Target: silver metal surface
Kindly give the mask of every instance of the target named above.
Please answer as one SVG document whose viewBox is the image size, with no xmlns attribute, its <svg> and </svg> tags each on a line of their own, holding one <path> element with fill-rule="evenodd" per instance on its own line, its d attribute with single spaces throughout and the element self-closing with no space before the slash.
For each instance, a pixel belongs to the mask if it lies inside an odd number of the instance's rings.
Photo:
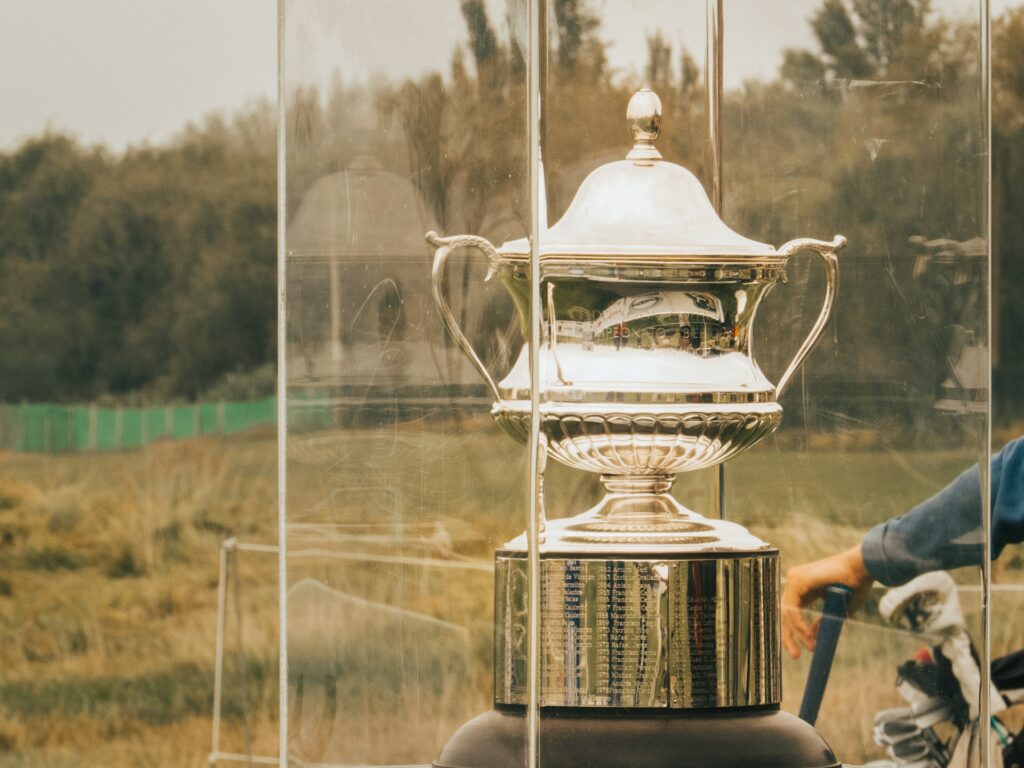
<svg viewBox="0 0 1024 768">
<path fill-rule="evenodd" d="M 707 518 L 682 506 L 669 493 L 674 478 L 670 475 L 602 475 L 601 480 L 607 494 L 596 506 L 579 515 L 547 521 L 544 532 L 543 550 L 546 556 L 597 557 L 613 553 L 617 556 L 634 557 L 670 552 L 677 556 L 712 556 L 718 554 L 754 553 L 771 550 L 770 546 L 737 523 Z M 526 536 L 520 535 L 503 546 L 504 551 L 524 552 L 527 547 Z"/>
<path fill-rule="evenodd" d="M 432 231 L 427 233 L 426 239 L 437 248 L 431 274 L 433 298 L 446 328 L 458 346 L 469 359 L 485 381 L 495 398 L 501 398 L 493 378 L 463 333 L 444 296 L 444 271 L 448 256 L 455 250 L 466 247 L 475 249 L 488 257 L 489 267 L 485 280 L 489 281 L 494 275 L 496 253 L 493 246 L 485 238 L 468 235 L 442 238 Z"/>
<path fill-rule="evenodd" d="M 711 176 L 709 195 L 716 211 L 721 215 L 723 203 L 723 185 L 722 128 L 721 109 L 724 75 L 723 70 L 724 48 L 724 0 L 706 0 L 705 92 L 705 109 L 707 130 L 706 153 Z"/>
<path fill-rule="evenodd" d="M 663 110 L 660 98 L 648 88 L 644 88 L 634 94 L 627 107 L 627 120 L 635 145 L 625 158 L 637 162 L 660 160 L 663 156 L 654 146 L 654 142 L 660 134 Z"/>
<path fill-rule="evenodd" d="M 713 466 L 739 453 L 773 432 L 781 420 L 782 410 L 778 403 L 752 403 L 747 404 L 703 403 L 662 404 L 657 406 L 589 403 L 580 404 L 541 403 L 541 427 L 547 438 L 549 455 L 564 464 L 587 471 L 611 475 L 672 475 Z M 529 430 L 529 401 L 501 401 L 494 409 L 495 418 L 518 442 L 524 442 Z"/>
<path fill-rule="evenodd" d="M 720 109 L 724 77 L 723 69 L 724 51 L 724 0 L 706 0 L 705 85 L 707 139 L 706 144 L 707 166 L 711 175 L 709 196 L 718 215 L 722 216 L 724 196 L 722 137 Z M 726 518 L 725 505 L 726 491 L 725 464 L 721 463 L 711 481 L 711 493 L 713 505 L 721 519 Z"/>
<path fill-rule="evenodd" d="M 545 260 L 562 257 L 581 257 L 609 261 L 650 257 L 668 260 L 693 256 L 713 255 L 752 258 L 770 258 L 777 255 L 773 246 L 746 238 L 729 228 L 716 213 L 701 183 L 692 172 L 674 163 L 656 159 L 624 159 L 602 165 L 585 178 L 563 217 L 545 232 L 540 243 L 540 256 Z M 524 238 L 503 244 L 497 250 L 502 259 L 525 260 L 528 246 Z M 636 147 L 630 154 L 641 151 Z"/>
<path fill-rule="evenodd" d="M 530 222 L 530 284 L 533 290 L 526 305 L 529 309 L 527 344 L 530 354 L 530 389 L 539 393 L 541 386 L 540 357 L 542 304 L 541 300 L 538 244 L 542 233 L 542 208 L 546 210 L 540 153 L 542 136 L 541 40 L 547 41 L 545 3 L 540 0 L 528 0 L 529 50 L 527 116 L 528 121 Z M 540 540 L 544 529 L 543 488 L 544 468 L 547 456 L 543 433 L 535 427 L 529 432 L 529 481 L 530 485 L 527 554 L 529 582 L 528 613 L 527 728 L 527 768 L 538 768 L 541 762 L 540 747 L 541 665 L 539 652 L 541 645 Z M 531 424 L 539 424 L 538 400 L 534 397 L 531 401 Z"/>
<path fill-rule="evenodd" d="M 741 237 L 720 220 L 699 181 L 683 167 L 654 158 L 653 143 L 660 130 L 661 103 L 653 92 L 641 91 L 629 102 L 629 123 L 636 142 L 634 158 L 605 165 L 587 177 L 562 220 L 540 237 L 537 268 L 547 316 L 541 322 L 545 345 L 537 350 L 541 380 L 538 414 L 550 456 L 573 467 L 610 474 L 676 473 L 714 466 L 771 434 L 782 418 L 777 398 L 821 334 L 833 310 L 838 281 L 836 252 L 846 245 L 841 235 L 830 242 L 807 239 L 794 240 L 779 249 Z M 462 332 L 444 296 L 444 266 L 454 249 L 471 247 L 488 258 L 487 280 L 497 275 L 521 310 L 531 305 L 531 279 L 522 256 L 529 252 L 525 239 L 496 248 L 483 238 L 470 235 L 442 238 L 432 232 L 426 237 L 437 248 L 432 276 L 434 297 L 447 329 L 487 383 L 495 399 L 494 417 L 524 444 L 529 439 L 531 376 L 529 345 L 524 347 L 511 371 L 497 383 Z M 816 322 L 776 387 L 765 376 L 752 356 L 753 325 L 761 301 L 776 283 L 784 282 L 786 260 L 803 249 L 820 254 L 826 267 L 826 296 Z"/>
<path fill-rule="evenodd" d="M 782 699 L 778 631 L 778 552 L 771 551 L 752 555 L 693 558 L 543 558 L 541 578 L 541 704 L 545 706 L 695 708 L 774 704 Z M 500 704 L 526 703 L 526 557 L 503 552 L 496 557 L 496 592 L 495 699 Z"/>
<path fill-rule="evenodd" d="M 781 395 L 792 376 L 816 343 L 831 316 L 839 282 L 837 251 L 845 247 L 846 237 L 836 236 L 831 244 L 811 239 L 797 239 L 783 245 L 780 251 L 789 254 L 795 253 L 805 249 L 815 251 L 822 257 L 826 271 L 826 294 L 822 308 L 814 325 L 793 359 L 781 377 L 776 388 L 777 395 Z"/>
<path fill-rule="evenodd" d="M 555 369 L 559 386 L 572 386 L 572 382 L 566 379 L 559 363 L 556 344 L 557 344 L 557 335 L 548 333 L 548 344 L 550 348 L 551 357 L 555 365 Z M 548 328 L 555 327 L 557 323 L 557 314 L 554 299 L 554 295 L 556 284 L 553 282 L 547 282 L 547 316 Z"/>
<path fill-rule="evenodd" d="M 553 297 L 554 324 L 545 322 L 547 371 L 560 370 L 562 378 L 573 382 L 568 387 L 555 380 L 544 381 L 545 400 L 565 402 L 665 401 L 700 402 L 709 400 L 740 402 L 774 400 L 774 386 L 758 367 L 751 354 L 753 324 L 760 302 L 775 283 L 779 274 L 746 284 L 729 278 L 716 281 L 681 279 L 653 284 L 645 280 L 622 278 L 613 284 L 582 278 L 549 279 L 542 270 L 542 280 L 559 286 Z M 497 386 L 502 399 L 518 400 L 527 397 L 528 369 L 523 352 L 506 377 Z M 552 337 L 557 345 L 557 360 L 551 350 Z"/>
<path fill-rule="evenodd" d="M 517 440 L 531 446 L 531 528 L 498 553 L 496 583 L 496 700 L 508 704 L 526 704 L 535 717 L 537 705 L 693 708 L 766 705 L 780 701 L 777 552 L 735 523 L 704 518 L 682 506 L 669 493 L 676 473 L 717 465 L 761 440 L 777 428 L 783 411 L 776 399 L 818 339 L 831 314 L 838 284 L 836 253 L 846 241 L 795 240 L 778 249 L 742 237 L 723 224 L 699 182 L 688 170 L 662 160 L 653 145 L 661 126 L 661 105 L 655 93 L 640 91 L 627 111 L 635 145 L 626 160 L 602 166 L 586 179 L 563 218 L 549 230 L 540 228 L 538 215 L 533 215 L 535 238 L 495 246 L 480 237 L 427 237 L 437 249 L 432 276 L 433 294 L 446 327 L 484 379 L 495 399 L 492 415 Z M 459 326 L 444 296 L 444 264 L 453 249 L 474 248 L 488 259 L 487 280 L 497 276 L 511 294 L 531 338 L 509 373 L 496 383 Z M 826 293 L 822 311 L 776 388 L 765 376 L 752 356 L 753 323 L 762 298 L 784 277 L 787 258 L 801 250 L 817 251 L 826 265 Z M 601 475 L 607 494 L 597 506 L 575 517 L 546 521 L 543 512 L 543 469 L 546 458 Z"/>
</svg>

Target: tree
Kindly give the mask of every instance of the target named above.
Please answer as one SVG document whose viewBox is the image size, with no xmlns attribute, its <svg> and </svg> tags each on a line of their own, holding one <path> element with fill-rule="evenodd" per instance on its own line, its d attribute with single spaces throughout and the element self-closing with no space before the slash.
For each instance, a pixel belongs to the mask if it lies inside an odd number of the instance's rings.
<svg viewBox="0 0 1024 768">
<path fill-rule="evenodd" d="M 132 149 L 120 157 L 82 147 L 67 137 L 46 135 L 0 157 L 0 278 L 8 289 L 0 293 L 0 348 L 9 364 L 0 367 L 0 401 L 28 399 L 79 401 L 109 394 L 156 399 L 191 398 L 231 371 L 254 368 L 273 358 L 276 231 L 274 114 L 267 105 L 257 105 L 231 122 L 216 118 L 188 129 L 167 147 Z"/>
<path fill-rule="evenodd" d="M 597 12 L 590 8 L 587 0 L 554 0 L 554 18 L 556 25 L 557 51 L 557 64 L 564 73 L 572 73 L 582 68 L 595 72 L 602 71 L 606 65 L 604 46 L 598 35 L 600 27 L 600 17 Z"/>
<path fill-rule="evenodd" d="M 841 0 L 826 0 L 811 19 L 811 26 L 822 49 L 822 69 L 830 72 L 834 77 L 845 79 L 866 77 L 872 73 L 872 68 L 858 41 L 858 33 L 845 2 Z"/>
<path fill-rule="evenodd" d="M 672 45 L 658 32 L 648 36 L 646 40 L 648 56 L 645 74 L 646 79 L 645 84 L 656 92 L 665 93 L 674 86 L 674 74 L 672 70 Z"/>
<path fill-rule="evenodd" d="M 825 0 L 811 17 L 810 23 L 821 50 L 818 54 L 804 50 L 792 49 L 785 51 L 782 76 L 791 82 L 824 79 L 838 81 L 849 81 L 865 79 L 924 79 L 946 71 L 943 45 L 949 33 L 948 25 L 931 20 L 931 0 Z"/>
<path fill-rule="evenodd" d="M 993 26 L 992 87 L 993 116 L 993 127 L 1002 134 L 1014 133 L 1024 125 L 1024 5 L 1008 10 L 995 20 Z"/>
</svg>

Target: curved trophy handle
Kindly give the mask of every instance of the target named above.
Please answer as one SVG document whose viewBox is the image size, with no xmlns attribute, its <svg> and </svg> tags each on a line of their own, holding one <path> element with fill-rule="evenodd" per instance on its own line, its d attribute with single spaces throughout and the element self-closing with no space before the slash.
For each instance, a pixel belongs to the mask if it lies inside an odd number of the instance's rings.
<svg viewBox="0 0 1024 768">
<path fill-rule="evenodd" d="M 426 233 L 426 240 L 436 248 L 431 277 L 434 302 L 449 333 L 458 346 L 474 365 L 488 386 L 496 401 L 501 399 L 496 383 L 485 367 L 461 329 L 444 296 L 444 270 L 447 257 L 455 250 L 465 247 L 473 247 L 483 252 L 487 257 L 489 263 L 485 281 L 490 281 L 496 272 L 497 252 L 494 246 L 484 238 L 471 235 L 462 235 L 443 238 L 433 231 Z"/>
<path fill-rule="evenodd" d="M 837 252 L 846 246 L 847 242 L 846 238 L 837 234 L 833 240 L 829 242 L 806 238 L 796 239 L 785 244 L 778 250 L 782 254 L 788 256 L 802 250 L 812 250 L 818 253 L 823 259 L 826 272 L 826 292 L 824 302 L 818 317 L 806 338 L 780 379 L 776 387 L 776 398 L 780 397 L 791 378 L 815 344 L 831 317 L 839 282 Z"/>
</svg>

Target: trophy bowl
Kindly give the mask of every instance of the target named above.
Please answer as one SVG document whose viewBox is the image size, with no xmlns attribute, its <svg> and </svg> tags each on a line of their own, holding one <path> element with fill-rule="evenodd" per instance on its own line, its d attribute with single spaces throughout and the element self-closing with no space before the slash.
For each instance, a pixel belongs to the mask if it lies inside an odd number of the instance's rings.
<svg viewBox="0 0 1024 768">
<path fill-rule="evenodd" d="M 541 421 L 549 455 L 562 463 L 575 468 L 604 475 L 671 475 L 713 466 L 734 456 L 773 432 L 781 421 L 782 409 L 777 403 L 760 403 L 729 410 L 716 406 L 691 405 L 682 413 L 648 408 L 642 411 L 592 405 L 579 409 L 563 403 L 541 406 Z M 497 421 L 520 443 L 528 442 L 530 414 L 529 404 L 504 402 L 496 405 L 493 413 Z"/>
</svg>

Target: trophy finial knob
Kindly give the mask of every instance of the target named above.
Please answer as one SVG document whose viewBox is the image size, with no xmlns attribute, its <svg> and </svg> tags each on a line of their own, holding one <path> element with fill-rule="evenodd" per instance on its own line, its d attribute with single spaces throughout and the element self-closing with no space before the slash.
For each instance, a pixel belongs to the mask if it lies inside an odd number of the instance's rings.
<svg viewBox="0 0 1024 768">
<path fill-rule="evenodd" d="M 654 146 L 654 142 L 660 133 L 662 117 L 662 104 L 658 95 L 645 86 L 633 95 L 627 107 L 627 121 L 635 143 L 632 149 L 627 155 L 627 159 L 638 161 L 651 161 L 661 159 L 662 155 Z"/>
</svg>

